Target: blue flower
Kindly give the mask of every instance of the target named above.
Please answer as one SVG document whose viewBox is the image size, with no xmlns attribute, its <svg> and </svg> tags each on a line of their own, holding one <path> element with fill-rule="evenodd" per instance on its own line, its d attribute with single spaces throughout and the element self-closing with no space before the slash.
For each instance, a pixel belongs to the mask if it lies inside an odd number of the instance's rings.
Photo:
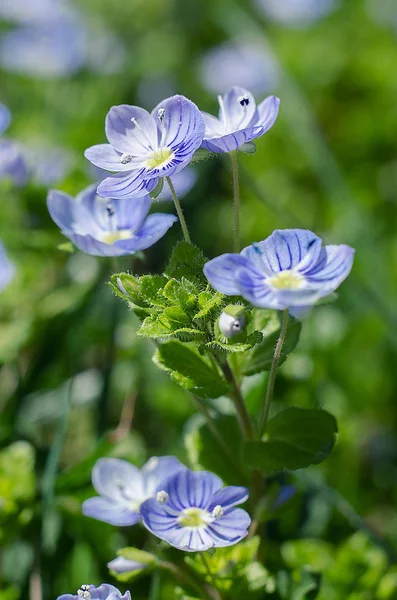
<svg viewBox="0 0 397 600">
<path fill-rule="evenodd" d="M 162 101 L 150 114 L 140 107 L 125 105 L 112 107 L 106 118 L 106 134 L 110 143 L 97 145 L 89 148 L 85 151 L 85 155 L 96 167 L 116 173 L 100 183 L 98 193 L 103 197 L 122 198 L 145 195 L 156 187 L 159 178 L 173 175 L 183 169 L 190 161 L 195 151 L 202 143 L 205 126 L 202 115 L 195 104 L 183 96 L 177 95 Z"/>
<path fill-rule="evenodd" d="M 28 168 L 20 144 L 13 140 L 4 138 L 0 138 L 0 179 L 5 179 L 9 178 L 13 181 L 15 185 L 23 185 L 28 177 Z M 7 129 L 11 121 L 11 115 L 8 109 L 2 104 L 0 104 L 0 135 Z"/>
<path fill-rule="evenodd" d="M 100 256 L 118 256 L 130 254 L 149 248 L 162 237 L 177 219 L 177 216 L 158 213 L 147 216 L 152 202 L 149 197 L 125 200 L 106 200 L 98 196 L 94 186 L 89 186 L 74 199 L 66 193 L 53 190 L 48 193 L 47 204 L 51 217 L 60 228 L 63 234 L 85 253 Z"/>
<path fill-rule="evenodd" d="M 170 456 L 158 457 L 153 457 L 140 469 L 125 460 L 114 458 L 102 458 L 97 461 L 92 471 L 92 484 L 100 496 L 91 498 L 85 501 L 82 508 L 84 515 L 118 526 L 130 526 L 140 521 L 141 517 L 139 512 L 141 503 L 154 496 L 165 484 L 167 479 L 185 467 L 174 457 Z"/>
<path fill-rule="evenodd" d="M 14 264 L 8 257 L 5 249 L 3 245 L 0 240 L 0 292 L 2 292 L 9 284 L 12 280 L 15 274 L 15 268 Z"/>
<path fill-rule="evenodd" d="M 205 120 L 205 132 L 202 146 L 213 152 L 227 153 L 237 149 L 245 143 L 265 134 L 274 124 L 278 115 L 280 100 L 274 96 L 270 96 L 257 106 L 253 95 L 244 88 L 235 86 L 228 91 L 225 96 L 218 96 L 219 106 L 220 104 L 219 119 L 207 113 L 202 113 Z"/>
<path fill-rule="evenodd" d="M 127 600 L 131 600 L 131 596 L 128 590 L 123 596 L 120 591 L 115 587 L 109 584 L 102 584 L 98 587 L 86 584 L 81 586 L 76 595 L 70 594 L 64 594 L 58 597 L 57 600 Z"/>
<path fill-rule="evenodd" d="M 251 519 L 246 511 L 234 507 L 246 501 L 248 497 L 248 490 L 243 487 L 232 486 L 223 488 L 222 481 L 215 475 L 205 471 L 193 472 L 186 469 L 168 480 L 156 497 L 145 501 L 140 507 L 143 523 L 147 529 L 176 548 L 187 551 L 204 551 L 214 547 L 230 546 L 242 540 L 247 534 Z"/>
<path fill-rule="evenodd" d="M 206 277 L 215 289 L 227 295 L 240 295 L 257 307 L 282 310 L 288 308 L 292 314 L 301 312 L 302 307 L 309 307 L 335 290 L 349 274 L 353 265 L 354 250 L 346 245 L 329 245 L 322 247 L 322 240 L 311 231 L 298 229 L 275 230 L 272 235 L 265 240 L 247 247 L 239 254 L 224 254 L 206 263 L 204 270 Z"/>
</svg>

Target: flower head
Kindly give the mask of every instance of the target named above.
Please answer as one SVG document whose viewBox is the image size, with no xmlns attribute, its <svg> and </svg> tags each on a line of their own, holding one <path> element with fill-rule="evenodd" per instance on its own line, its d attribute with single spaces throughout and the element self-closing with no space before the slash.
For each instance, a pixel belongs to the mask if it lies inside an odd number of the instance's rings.
<svg viewBox="0 0 397 600">
<path fill-rule="evenodd" d="M 92 471 L 92 484 L 100 496 L 91 498 L 85 501 L 82 508 L 84 515 L 118 526 L 128 526 L 137 523 L 141 517 L 139 512 L 141 503 L 156 495 L 166 483 L 167 479 L 185 467 L 181 464 L 177 458 L 171 456 L 153 457 L 140 469 L 125 460 L 114 458 L 102 458 L 97 461 Z"/>
<path fill-rule="evenodd" d="M 5 249 L 3 245 L 0 240 L 0 293 L 6 288 L 13 278 L 15 273 L 15 268 L 14 264 L 8 257 Z"/>
<path fill-rule="evenodd" d="M 131 600 L 131 596 L 128 590 L 123 596 L 120 591 L 115 587 L 109 584 L 102 584 L 98 587 L 84 583 L 79 589 L 76 594 L 64 594 L 59 596 L 57 600 Z"/>
<path fill-rule="evenodd" d="M 190 161 L 195 151 L 202 143 L 205 127 L 203 117 L 195 104 L 183 96 L 177 95 L 162 101 L 150 114 L 141 107 L 126 105 L 113 106 L 106 117 L 106 133 L 109 143 L 94 146 L 87 149 L 85 155 L 94 165 L 115 174 L 102 181 L 98 187 L 98 193 L 103 197 L 123 198 L 145 195 L 156 187 L 159 178 L 173 175 L 183 169 Z"/>
<path fill-rule="evenodd" d="M 51 217 L 60 228 L 63 234 L 85 253 L 100 256 L 118 256 L 130 254 L 149 248 L 162 237 L 177 219 L 174 215 L 156 213 L 147 217 L 152 202 L 148 196 L 126 201 L 103 199 L 96 194 L 96 186 L 90 186 L 81 192 L 75 199 L 65 193 L 54 190 L 49 192 L 47 203 Z"/>
<path fill-rule="evenodd" d="M 334 291 L 351 272 L 355 250 L 346 245 L 329 245 L 322 247 L 322 240 L 311 231 L 298 229 L 275 230 L 272 235 L 265 240 L 247 247 L 239 254 L 224 254 L 206 263 L 204 270 L 206 277 L 215 289 L 227 295 L 240 295 L 257 307 L 282 310 L 288 308 L 292 314 L 302 308 L 315 304 L 318 300 Z"/>
<path fill-rule="evenodd" d="M 263 135 L 273 126 L 277 118 L 280 102 L 278 98 L 271 95 L 257 106 L 253 95 L 243 87 L 234 86 L 223 96 L 218 97 L 220 108 L 219 119 L 207 113 L 203 113 L 205 124 L 204 140 L 202 146 L 213 152 L 227 153 L 237 149 L 245 143 Z"/>
<path fill-rule="evenodd" d="M 163 501 L 166 496 L 162 496 L 160 501 L 156 498 L 152 498 L 144 502 L 140 507 L 143 523 L 153 534 L 177 548 L 187 551 L 204 551 L 212 547 L 230 546 L 238 542 L 247 535 L 251 519 L 246 511 L 235 507 L 248 499 L 248 490 L 243 487 L 232 486 L 223 488 L 222 481 L 214 474 L 204 471 L 195 472 L 185 469 L 168 480 L 162 490 L 167 496 L 167 500 Z"/>
</svg>

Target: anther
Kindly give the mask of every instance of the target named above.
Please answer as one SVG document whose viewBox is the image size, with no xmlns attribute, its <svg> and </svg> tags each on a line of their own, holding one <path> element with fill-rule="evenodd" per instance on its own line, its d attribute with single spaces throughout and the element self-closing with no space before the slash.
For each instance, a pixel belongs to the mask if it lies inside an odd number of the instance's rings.
<svg viewBox="0 0 397 600">
<path fill-rule="evenodd" d="M 250 101 L 248 96 L 247 95 L 243 95 L 238 98 L 238 102 L 239 102 L 241 106 L 248 106 Z"/>
<path fill-rule="evenodd" d="M 109 217 L 112 217 L 115 213 L 115 211 L 111 202 L 107 202 L 109 203 L 106 206 L 106 210 L 108 214 Z"/>
<path fill-rule="evenodd" d="M 216 519 L 217 519 L 221 518 L 224 514 L 224 510 L 222 506 L 220 505 L 216 505 L 213 510 L 212 512 L 212 516 Z"/>
<path fill-rule="evenodd" d="M 158 119 L 161 121 L 165 120 L 164 119 L 165 113 L 165 109 L 163 108 L 159 108 L 158 111 Z"/>
<path fill-rule="evenodd" d="M 123 153 L 120 158 L 121 165 L 122 164 L 127 164 L 132 161 L 133 157 L 132 155 L 127 153 Z"/>
<path fill-rule="evenodd" d="M 167 492 L 163 490 L 161 491 L 159 491 L 156 495 L 156 501 L 162 504 L 168 502 L 169 496 Z"/>
<path fill-rule="evenodd" d="M 83 584 L 77 592 L 77 594 L 78 596 L 87 600 L 89 600 L 91 599 L 91 595 L 89 591 L 91 585 Z"/>
</svg>

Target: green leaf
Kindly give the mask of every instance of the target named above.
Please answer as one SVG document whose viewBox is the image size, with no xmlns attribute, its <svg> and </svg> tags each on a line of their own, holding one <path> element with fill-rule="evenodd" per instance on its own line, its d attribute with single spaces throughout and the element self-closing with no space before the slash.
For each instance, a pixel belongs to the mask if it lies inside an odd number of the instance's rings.
<svg viewBox="0 0 397 600">
<path fill-rule="evenodd" d="M 282 571 L 277 574 L 277 590 L 282 600 L 314 600 L 318 594 L 319 588 L 320 578 L 307 569 L 303 569 L 300 571 L 294 571 L 292 574 Z"/>
<path fill-rule="evenodd" d="M 226 300 L 224 295 L 219 292 L 214 292 L 207 290 L 199 293 L 197 300 L 198 300 L 198 307 L 201 309 L 194 315 L 194 319 L 199 319 L 208 317 L 211 313 L 213 311 L 222 305 L 222 303 Z"/>
<path fill-rule="evenodd" d="M 160 275 L 145 275 L 139 278 L 140 291 L 143 297 L 146 302 L 154 306 L 165 307 L 170 306 L 168 301 L 161 292 L 169 280 L 165 277 Z"/>
<path fill-rule="evenodd" d="M 270 370 L 273 358 L 274 350 L 277 343 L 281 327 L 281 313 L 277 311 L 267 310 L 255 310 L 253 317 L 253 325 L 255 330 L 262 331 L 263 337 L 263 341 L 244 356 L 244 363 L 242 371 L 243 375 L 252 375 L 262 371 Z M 301 329 L 301 322 L 290 316 L 289 318 L 287 334 L 279 362 L 279 366 L 285 361 L 289 353 L 292 352 L 298 343 Z"/>
<path fill-rule="evenodd" d="M 206 423 L 196 416 L 191 419 L 185 431 L 184 441 L 189 460 L 196 468 L 210 470 L 220 476 L 227 485 L 244 485 L 248 480 L 249 475 L 246 468 L 239 461 L 242 445 L 242 435 L 236 417 L 232 415 L 220 415 L 212 418 L 213 424 L 230 452 L 225 450 Z"/>
<path fill-rule="evenodd" d="M 164 273 L 169 277 L 179 279 L 185 277 L 190 280 L 198 280 L 204 283 L 206 280 L 203 272 L 203 268 L 206 260 L 200 249 L 186 242 L 180 242 L 174 249 L 167 267 Z"/>
<path fill-rule="evenodd" d="M 229 390 L 229 385 L 215 368 L 199 355 L 197 351 L 192 347 L 175 340 L 162 343 L 156 351 L 153 360 L 158 367 L 163 370 L 169 372 L 173 380 L 186 389 L 200 397 L 215 398 L 227 393 Z"/>
<path fill-rule="evenodd" d="M 214 351 L 223 350 L 233 353 L 242 353 L 246 352 L 251 349 L 262 340 L 262 336 L 261 332 L 255 331 L 253 333 L 247 336 L 245 342 L 233 342 L 234 337 L 229 339 L 226 343 L 220 340 L 217 340 L 206 343 L 204 347 L 210 350 L 216 350 Z"/>
<path fill-rule="evenodd" d="M 128 302 L 139 307 L 145 308 L 149 306 L 142 295 L 140 283 L 138 279 L 130 274 L 126 273 L 113 274 L 109 284 L 114 293 L 119 297 Z"/>
<path fill-rule="evenodd" d="M 250 141 L 245 143 L 238 148 L 238 151 L 244 154 L 253 154 L 256 152 L 257 148 L 254 142 Z"/>
<path fill-rule="evenodd" d="M 75 248 L 71 242 L 65 242 L 63 243 L 62 243 L 57 246 L 58 250 L 68 253 L 73 253 L 75 252 Z"/>
<path fill-rule="evenodd" d="M 337 431 L 337 424 L 335 418 L 326 411 L 314 409 L 289 408 L 280 412 L 268 422 L 266 432 L 266 441 L 258 442 L 246 442 L 243 448 L 243 462 L 252 468 L 256 468 L 267 474 L 288 470 L 300 469 L 321 462 L 327 458 L 331 452 L 334 445 Z"/>
<path fill-rule="evenodd" d="M 185 326 L 189 321 L 187 315 L 178 307 L 169 307 L 159 314 L 152 316 L 146 318 L 137 332 L 138 336 L 147 338 L 158 339 L 173 337 L 186 341 L 201 340 L 206 334 L 200 330 Z"/>
<path fill-rule="evenodd" d="M 184 277 L 183 276 L 180 282 L 175 279 L 170 279 L 164 288 L 163 295 L 173 303 L 178 304 L 181 308 L 189 310 L 195 306 L 197 302 L 196 293 L 197 295 L 197 289 L 195 285 Z"/>
</svg>

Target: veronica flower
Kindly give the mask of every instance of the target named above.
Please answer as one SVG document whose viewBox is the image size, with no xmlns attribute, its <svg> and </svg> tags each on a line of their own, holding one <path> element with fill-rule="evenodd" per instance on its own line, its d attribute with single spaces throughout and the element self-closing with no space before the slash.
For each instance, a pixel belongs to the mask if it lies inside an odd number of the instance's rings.
<svg viewBox="0 0 397 600">
<path fill-rule="evenodd" d="M 118 574 L 143 570 L 148 567 L 147 563 L 142 563 L 128 559 L 122 556 L 119 556 L 107 563 L 107 567 Z"/>
<path fill-rule="evenodd" d="M 234 86 L 223 96 L 217 96 L 220 105 L 219 118 L 203 112 L 205 123 L 205 132 L 202 146 L 213 152 L 227 153 L 237 149 L 245 143 L 265 134 L 274 124 L 278 115 L 280 100 L 274 96 L 270 96 L 257 106 L 253 94 L 241 87 Z"/>
<path fill-rule="evenodd" d="M 12 280 L 15 274 L 15 268 L 14 264 L 8 257 L 5 249 L 3 245 L 0 240 L 0 292 L 2 292 L 9 284 Z"/>
<path fill-rule="evenodd" d="M 137 523 L 141 518 L 139 511 L 142 502 L 154 496 L 165 484 L 166 480 L 180 470 L 185 468 L 175 457 L 167 456 L 163 457 L 153 457 L 140 469 L 125 460 L 114 458 L 102 458 L 97 461 L 92 471 L 92 484 L 100 496 L 91 498 L 85 501 L 82 508 L 84 515 L 118 526 L 128 526 Z"/>
<path fill-rule="evenodd" d="M 142 196 L 153 190 L 161 177 L 171 176 L 180 171 L 189 163 L 195 151 L 202 143 L 205 127 L 203 117 L 195 104 L 183 96 L 177 95 L 162 101 L 150 114 L 145 110 L 137 106 L 123 105 L 112 107 L 106 118 L 106 133 L 109 143 L 97 145 L 87 149 L 84 154 L 94 165 L 115 174 L 102 181 L 98 187 L 98 192 L 102 197 L 125 198 L 132 196 Z"/>
<path fill-rule="evenodd" d="M 123 596 L 120 591 L 115 587 L 109 584 L 102 584 L 98 587 L 91 585 L 83 584 L 77 592 L 77 594 L 64 594 L 58 597 L 57 600 L 127 600 L 131 600 L 131 596 L 128 590 Z"/>
<path fill-rule="evenodd" d="M 51 217 L 60 228 L 63 234 L 85 253 L 100 256 L 118 256 L 130 254 L 149 248 L 162 237 L 177 219 L 177 216 L 158 213 L 147 216 L 152 202 L 148 196 L 141 198 L 124 201 L 104 199 L 97 195 L 95 186 L 89 186 L 74 199 L 66 193 L 54 190 L 49 192 L 47 203 Z"/>
<path fill-rule="evenodd" d="M 257 307 L 282 310 L 289 308 L 291 313 L 299 313 L 301 308 L 313 305 L 321 298 L 333 292 L 349 274 L 353 265 L 354 250 L 346 245 L 329 245 L 322 247 L 322 240 L 311 231 L 298 229 L 275 230 L 272 235 L 262 242 L 253 244 L 247 247 L 239 254 L 224 254 L 206 263 L 204 270 L 206 277 L 215 289 L 227 295 L 240 295 Z"/>
<path fill-rule="evenodd" d="M 175 547 L 187 551 L 205 551 L 212 547 L 220 547 L 233 545 L 243 539 L 247 534 L 251 519 L 246 511 L 235 507 L 248 499 L 248 490 L 243 487 L 232 486 L 223 488 L 222 481 L 215 475 L 205 471 L 193 472 L 187 469 L 178 473 L 167 482 L 155 497 L 144 502 L 140 507 L 143 523 L 147 529 L 155 535 Z"/>
<path fill-rule="evenodd" d="M 19 143 L 13 140 L 1 137 L 0 140 L 0 179 L 10 178 L 16 185 L 23 185 L 28 177 L 28 167 L 21 147 Z M 0 135 L 7 129 L 11 121 L 11 115 L 8 109 L 2 104 L 0 104 Z"/>
</svg>

